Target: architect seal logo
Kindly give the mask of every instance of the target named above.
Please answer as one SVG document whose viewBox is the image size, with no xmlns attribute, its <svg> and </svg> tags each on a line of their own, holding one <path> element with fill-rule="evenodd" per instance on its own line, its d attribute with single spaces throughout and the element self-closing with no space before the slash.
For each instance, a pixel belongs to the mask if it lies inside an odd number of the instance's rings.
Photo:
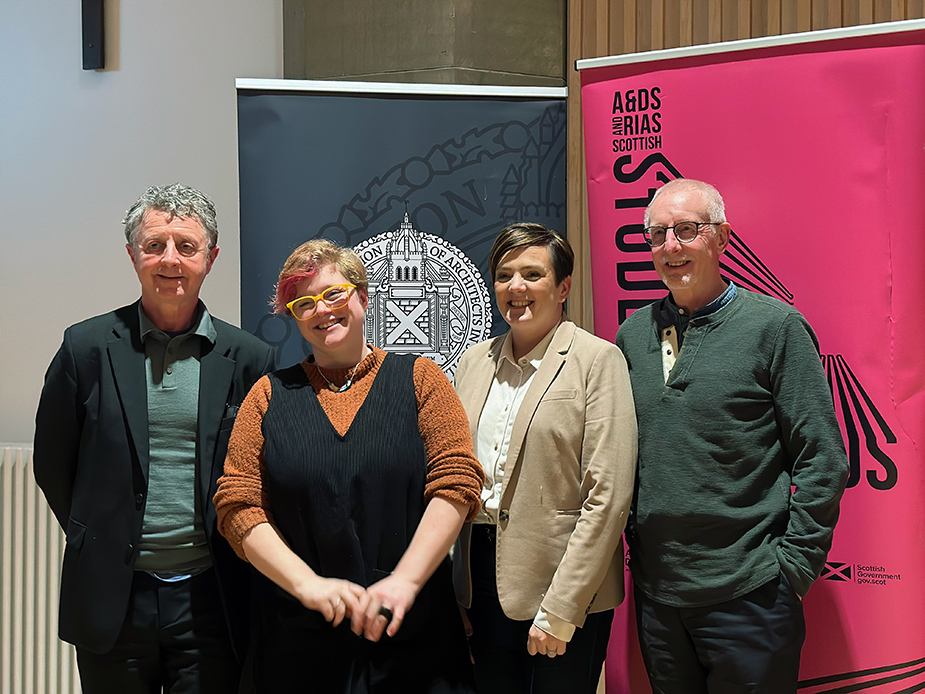
<svg viewBox="0 0 925 694">
<path fill-rule="evenodd" d="M 460 356 L 467 348 L 489 338 L 492 321 L 488 291 L 477 268 L 463 252 L 442 238 L 413 229 L 407 211 L 398 229 L 379 234 L 353 247 L 367 268 L 369 280 L 369 306 L 366 317 L 366 334 L 369 341 L 387 351 L 421 354 L 435 361 L 449 377 L 453 376 Z"/>
<path fill-rule="evenodd" d="M 487 257 L 497 233 L 510 222 L 529 220 L 560 229 L 565 215 L 566 117 L 564 101 L 531 101 L 515 108 L 508 104 L 489 105 L 474 127 L 469 119 L 457 119 L 458 126 L 439 127 L 440 138 L 424 129 L 413 137 L 395 137 L 405 144 L 379 151 L 357 152 L 348 138 L 343 148 L 368 170 L 325 185 L 318 207 L 311 207 L 309 238 L 325 238 L 359 252 L 372 280 L 367 339 L 387 350 L 428 355 L 452 377 L 463 350 L 505 327 L 487 297 Z M 276 365 L 282 366 L 304 358 L 311 349 L 284 315 L 266 315 L 265 304 L 250 297 L 270 292 L 269 280 L 279 272 L 275 262 L 305 240 L 305 232 L 296 223 L 279 227 L 279 233 L 242 248 L 242 276 L 260 289 L 247 288 L 242 299 L 242 323 L 274 348 Z M 298 130 L 295 149 L 316 167 L 326 166 L 314 158 L 316 134 Z M 390 120 L 398 114 L 414 112 L 403 107 L 394 112 L 390 107 L 370 122 L 378 128 L 388 122 L 405 133 L 405 120 Z M 406 267 L 405 249 L 392 255 L 388 244 L 402 232 L 408 240 L 407 277 L 395 275 L 395 265 Z M 248 219 L 262 219 L 257 210 L 249 210 Z M 258 196 L 247 204 L 257 206 L 267 201 Z M 255 169 L 270 163 L 257 156 Z M 420 262 L 411 263 L 411 256 L 420 254 Z M 264 176 L 278 175 L 271 167 Z M 273 215 L 272 205 L 262 213 Z"/>
</svg>

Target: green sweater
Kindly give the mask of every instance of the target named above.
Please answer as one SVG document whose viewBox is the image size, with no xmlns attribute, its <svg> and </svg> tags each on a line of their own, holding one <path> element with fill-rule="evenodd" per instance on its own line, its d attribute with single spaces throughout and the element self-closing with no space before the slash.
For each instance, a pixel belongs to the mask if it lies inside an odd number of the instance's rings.
<svg viewBox="0 0 925 694">
<path fill-rule="evenodd" d="M 653 600 L 670 606 L 687 607 L 709 605 L 737 598 L 784 573 L 799 595 L 804 595 L 821 570 L 830 546 L 849 466 L 813 330 L 797 310 L 777 300 L 740 289 L 733 300 L 720 311 L 691 319 L 677 361 L 665 382 L 661 344 L 654 317 L 664 300 L 634 312 L 619 330 L 616 341 L 628 361 L 639 427 L 637 488 L 627 533 L 631 556 L 630 565 L 637 587 Z"/>
</svg>

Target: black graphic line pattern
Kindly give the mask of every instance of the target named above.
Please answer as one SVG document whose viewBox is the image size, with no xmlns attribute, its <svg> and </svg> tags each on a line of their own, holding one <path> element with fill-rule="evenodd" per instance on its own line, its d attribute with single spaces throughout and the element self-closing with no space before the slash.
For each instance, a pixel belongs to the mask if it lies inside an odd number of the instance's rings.
<svg viewBox="0 0 925 694">
<path fill-rule="evenodd" d="M 797 689 L 807 689 L 852 679 L 862 678 L 885 673 L 897 673 L 886 676 L 827 689 L 818 690 L 812 694 L 847 694 L 854 692 L 872 689 L 887 684 L 915 678 L 925 673 L 925 667 L 920 667 L 902 672 L 900 670 L 920 665 L 925 661 L 925 657 L 913 661 L 892 665 L 800 681 Z M 918 691 L 925 687 L 925 683 L 917 683 L 908 688 L 894 691 L 894 694 Z"/>
<path fill-rule="evenodd" d="M 857 485 L 860 480 L 860 447 L 858 431 L 854 419 L 850 415 L 850 410 L 846 393 L 841 380 L 841 372 L 835 368 L 835 360 L 828 355 L 822 355 L 823 362 L 830 390 L 833 394 L 833 400 L 840 405 L 838 411 L 844 426 L 849 462 L 849 475 L 846 485 L 847 489 Z M 833 381 L 837 380 L 837 384 Z"/>
<path fill-rule="evenodd" d="M 793 306 L 794 296 L 735 232 L 731 230 L 729 244 L 720 265 L 723 270 L 736 277 L 738 281 L 760 293 L 775 297 Z M 738 265 L 745 274 L 740 274 L 733 269 L 733 264 Z"/>
<path fill-rule="evenodd" d="M 870 455 L 882 466 L 884 476 L 882 480 L 875 469 L 866 472 L 867 481 L 873 489 L 882 490 L 892 489 L 896 485 L 897 470 L 894 462 L 881 448 L 875 431 L 867 412 L 876 420 L 880 432 L 887 444 L 895 443 L 897 439 L 848 365 L 843 355 L 823 355 L 826 371 L 830 386 L 833 390 L 833 398 L 837 394 L 837 401 L 841 406 L 841 418 L 844 423 L 848 440 L 849 470 L 848 488 L 858 485 L 860 478 L 860 443 L 857 427 L 858 423 L 863 432 L 866 448 Z M 861 403 L 862 398 L 868 409 L 864 409 Z M 834 384 L 831 374 L 834 373 Z"/>
<path fill-rule="evenodd" d="M 862 397 L 868 408 L 877 421 L 878 425 L 886 438 L 887 443 L 892 444 L 897 442 L 896 437 L 872 401 L 847 363 L 841 355 L 837 355 L 838 362 L 853 383 L 855 387 Z"/>
</svg>

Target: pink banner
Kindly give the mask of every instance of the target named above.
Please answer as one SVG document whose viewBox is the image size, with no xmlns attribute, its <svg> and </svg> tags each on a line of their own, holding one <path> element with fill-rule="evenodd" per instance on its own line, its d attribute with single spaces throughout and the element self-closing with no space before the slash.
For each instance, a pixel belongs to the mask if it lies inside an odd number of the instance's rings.
<svg viewBox="0 0 925 694">
<path fill-rule="evenodd" d="M 642 236 L 643 211 L 656 187 L 681 176 L 709 181 L 723 193 L 734 234 L 723 263 L 724 275 L 742 286 L 797 306 L 816 330 L 849 454 L 851 472 L 832 549 L 823 574 L 806 597 L 807 639 L 803 652 L 800 692 L 910 692 L 925 689 L 925 534 L 923 445 L 925 441 L 925 322 L 921 316 L 925 282 L 925 30 L 582 70 L 582 102 L 587 165 L 595 326 L 597 335 L 612 341 L 620 322 L 636 309 L 665 294 Z M 649 692 L 637 647 L 631 605 L 617 614 L 607 666 L 607 692 Z"/>
</svg>

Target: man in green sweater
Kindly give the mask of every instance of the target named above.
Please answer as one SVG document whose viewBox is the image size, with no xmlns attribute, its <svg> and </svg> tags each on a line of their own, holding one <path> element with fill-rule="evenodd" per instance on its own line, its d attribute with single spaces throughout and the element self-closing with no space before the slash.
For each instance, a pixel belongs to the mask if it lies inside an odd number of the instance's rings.
<svg viewBox="0 0 925 694">
<path fill-rule="evenodd" d="M 813 330 L 797 310 L 775 299 L 744 290 L 722 279 L 719 264 L 731 231 L 720 194 L 709 184 L 680 178 L 659 189 L 645 213 L 645 234 L 656 270 L 671 294 L 629 316 L 615 339 L 628 361 L 639 427 L 639 448 L 636 498 L 627 530 L 640 644 L 655 694 L 795 693 L 805 628 L 801 601 L 822 568 L 829 549 L 849 466 Z"/>
</svg>

